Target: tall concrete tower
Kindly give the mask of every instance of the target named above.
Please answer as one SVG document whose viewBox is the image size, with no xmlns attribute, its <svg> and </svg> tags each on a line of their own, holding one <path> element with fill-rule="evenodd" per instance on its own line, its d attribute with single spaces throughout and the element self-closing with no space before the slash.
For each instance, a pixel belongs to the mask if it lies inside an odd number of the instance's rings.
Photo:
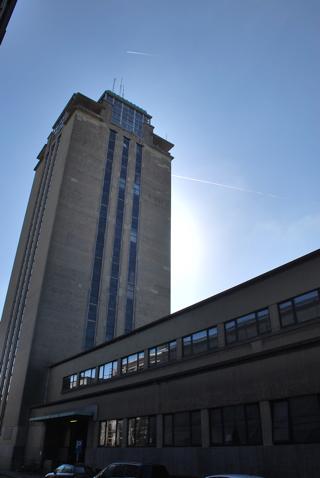
<svg viewBox="0 0 320 478">
<path fill-rule="evenodd" d="M 19 463 L 23 458 L 25 429 L 30 404 L 42 401 L 45 393 L 46 368 L 56 361 L 103 343 L 168 314 L 170 310 L 170 212 L 172 144 L 155 134 L 150 123 L 151 117 L 143 110 L 107 90 L 97 102 L 78 93 L 73 95 L 55 124 L 46 144 L 38 156 L 39 161 L 35 168 L 35 177 L 19 243 L 0 327 L 1 366 L 0 385 L 1 394 L 0 413 L 0 466 L 7 467 L 12 463 Z"/>
</svg>

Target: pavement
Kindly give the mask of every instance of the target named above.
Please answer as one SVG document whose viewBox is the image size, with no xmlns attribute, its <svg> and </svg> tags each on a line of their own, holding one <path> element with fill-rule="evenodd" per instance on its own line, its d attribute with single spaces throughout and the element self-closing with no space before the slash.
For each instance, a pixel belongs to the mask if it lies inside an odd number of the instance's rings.
<svg viewBox="0 0 320 478">
<path fill-rule="evenodd" d="M 0 471 L 0 478 L 43 478 L 45 474 L 46 473 L 37 473 L 21 471 L 1 470 Z"/>
</svg>

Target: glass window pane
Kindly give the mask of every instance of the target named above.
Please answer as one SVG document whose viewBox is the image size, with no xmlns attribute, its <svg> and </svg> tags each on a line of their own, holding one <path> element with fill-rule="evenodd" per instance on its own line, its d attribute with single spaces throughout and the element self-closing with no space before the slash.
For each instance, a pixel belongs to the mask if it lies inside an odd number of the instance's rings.
<svg viewBox="0 0 320 478">
<path fill-rule="evenodd" d="M 135 446 L 147 446 L 148 442 L 148 417 L 137 417 L 136 420 L 135 441 Z"/>
<path fill-rule="evenodd" d="M 139 371 L 143 370 L 144 366 L 144 352 L 140 352 L 138 355 L 138 371 Z"/>
<path fill-rule="evenodd" d="M 168 344 L 164 344 L 157 347 L 156 356 L 157 360 L 157 364 L 163 363 L 168 361 L 169 355 L 169 349 Z"/>
<path fill-rule="evenodd" d="M 215 327 L 208 329 L 209 348 L 212 349 L 217 348 L 218 346 L 218 331 L 217 327 Z"/>
<path fill-rule="evenodd" d="M 107 380 L 111 378 L 112 376 L 112 363 L 110 362 L 99 367 L 99 380 Z"/>
<path fill-rule="evenodd" d="M 257 335 L 257 328 L 255 315 L 256 314 L 252 313 L 245 316 L 238 318 L 236 322 L 238 331 L 238 339 L 239 341 L 244 340 L 258 336 Z"/>
<path fill-rule="evenodd" d="M 106 446 L 111 447 L 115 447 L 116 445 L 116 420 L 109 420 L 107 421 L 106 432 Z"/>
<path fill-rule="evenodd" d="M 295 318 L 292 301 L 287 301 L 280 304 L 279 305 L 279 312 L 280 316 L 281 326 L 284 327 L 291 325 L 295 323 Z"/>
<path fill-rule="evenodd" d="M 223 444 L 223 431 L 222 414 L 222 410 L 220 409 L 214 409 L 210 410 L 210 424 L 211 438 L 211 442 L 213 445 L 216 444 Z"/>
<path fill-rule="evenodd" d="M 136 419 L 132 418 L 128 420 L 128 446 L 135 446 L 135 420 Z"/>
<path fill-rule="evenodd" d="M 318 396 L 314 395 L 312 396 L 308 396 L 289 399 L 292 424 L 293 440 L 296 443 L 309 443 L 320 442 L 320 413 L 319 400 Z"/>
<path fill-rule="evenodd" d="M 224 435 L 224 440 L 226 444 L 230 445 L 234 445 L 245 444 L 246 440 L 245 422 L 243 406 L 236 406 L 232 407 L 227 407 L 223 408 Z"/>
<path fill-rule="evenodd" d="M 225 329 L 226 343 L 229 344 L 235 343 L 237 341 L 236 328 L 236 323 L 233 319 L 232 321 L 226 322 L 225 325 Z"/>
<path fill-rule="evenodd" d="M 190 418 L 188 412 L 184 412 L 180 413 L 176 413 L 174 416 L 174 446 L 190 446 L 191 441 L 190 430 Z"/>
<path fill-rule="evenodd" d="M 269 309 L 264 309 L 257 312 L 258 330 L 259 334 L 267 333 L 267 332 L 271 331 L 271 326 L 269 313 Z"/>
<path fill-rule="evenodd" d="M 191 336 L 188 336 L 183 338 L 183 356 L 188 356 L 192 354 L 191 343 Z"/>
<path fill-rule="evenodd" d="M 149 349 L 149 366 L 154 366 L 156 363 L 156 348 L 151 348 L 153 349 Z"/>
<path fill-rule="evenodd" d="M 318 291 L 316 290 L 294 298 L 294 302 L 297 320 L 298 322 L 302 322 L 310 320 L 320 316 L 319 297 Z"/>
<path fill-rule="evenodd" d="M 245 411 L 243 405 L 241 405 L 234 407 L 235 409 L 235 415 L 234 432 L 234 436 L 236 440 L 238 439 L 240 444 L 246 444 L 247 442 L 246 421 Z"/>
<path fill-rule="evenodd" d="M 194 354 L 200 353 L 208 350 L 207 330 L 203 330 L 196 333 L 192 335 L 192 350 Z"/>
<path fill-rule="evenodd" d="M 201 415 L 200 411 L 193 411 L 195 412 L 191 412 L 191 445 L 194 446 L 201 446 L 202 441 L 201 432 Z"/>
<path fill-rule="evenodd" d="M 112 364 L 112 376 L 116 376 L 118 372 L 118 361 L 116 360 L 117 361 L 113 361 Z"/>
<path fill-rule="evenodd" d="M 164 415 L 163 423 L 164 429 L 164 439 L 163 437 L 164 442 L 164 446 L 173 446 L 173 415 L 171 414 L 169 415 Z"/>
<path fill-rule="evenodd" d="M 156 417 L 154 416 L 150 416 L 149 419 L 148 441 L 148 445 L 151 446 L 156 446 Z"/>
<path fill-rule="evenodd" d="M 178 357 L 176 355 L 177 347 L 177 343 L 175 339 L 174 341 L 170 342 L 169 347 L 169 360 L 174 360 Z"/>
<path fill-rule="evenodd" d="M 121 372 L 122 374 L 126 374 L 127 372 L 127 368 L 128 362 L 127 357 L 123 358 L 122 357 L 121 364 Z"/>
<path fill-rule="evenodd" d="M 137 367 L 138 365 L 137 363 L 138 359 L 138 355 L 137 354 L 133 354 L 129 356 L 128 357 L 128 366 L 127 373 L 132 373 L 137 371 Z"/>
<path fill-rule="evenodd" d="M 106 426 L 106 422 L 104 421 L 102 422 L 100 422 L 100 430 L 99 445 L 101 446 L 105 446 L 105 440 Z"/>
<path fill-rule="evenodd" d="M 290 441 L 289 424 L 289 419 L 288 402 L 285 400 L 273 403 L 273 440 L 275 443 L 288 442 Z"/>
<path fill-rule="evenodd" d="M 116 445 L 117 447 L 121 447 L 123 442 L 123 420 L 121 419 L 122 420 L 117 420 L 117 424 L 116 439 Z"/>
<path fill-rule="evenodd" d="M 262 442 L 261 424 L 260 419 L 259 404 L 251 404 L 246 406 L 247 432 L 247 440 L 248 444 L 261 444 Z"/>
</svg>

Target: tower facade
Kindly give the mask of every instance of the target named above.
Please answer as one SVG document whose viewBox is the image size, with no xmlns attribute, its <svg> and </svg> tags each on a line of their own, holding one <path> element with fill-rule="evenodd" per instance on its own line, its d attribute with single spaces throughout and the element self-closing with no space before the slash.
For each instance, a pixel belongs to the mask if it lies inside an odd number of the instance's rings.
<svg viewBox="0 0 320 478">
<path fill-rule="evenodd" d="M 46 144 L 39 155 L 33 184 L 0 325 L 1 366 L 0 385 L 1 394 L 0 415 L 1 432 L 0 441 L 0 466 L 6 466 L 23 461 L 24 440 L 30 406 L 44 400 L 46 369 L 54 362 L 106 342 L 168 314 L 170 310 L 170 212 L 172 144 L 155 134 L 150 123 L 151 117 L 143 110 L 107 90 L 97 102 L 78 93 L 73 95 L 55 124 Z"/>
</svg>

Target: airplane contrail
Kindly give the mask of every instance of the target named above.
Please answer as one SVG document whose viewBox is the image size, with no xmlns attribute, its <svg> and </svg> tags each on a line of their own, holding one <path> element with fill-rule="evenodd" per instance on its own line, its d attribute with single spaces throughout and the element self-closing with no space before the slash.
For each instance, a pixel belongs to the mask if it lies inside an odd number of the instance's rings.
<svg viewBox="0 0 320 478">
<path fill-rule="evenodd" d="M 153 54 L 145 52 L 135 51 L 127 50 L 126 53 L 129 54 L 137 55 L 146 56 L 154 56 Z"/>
<path fill-rule="evenodd" d="M 226 184 L 211 181 L 207 180 L 193 178 L 185 176 L 175 175 L 171 175 L 176 178 L 180 179 L 212 185 L 224 188 L 238 191 L 246 193 L 250 193 L 262 196 L 266 196 L 274 198 L 279 198 L 281 197 L 274 194 L 261 192 L 262 191 L 257 191 Z"/>
</svg>

